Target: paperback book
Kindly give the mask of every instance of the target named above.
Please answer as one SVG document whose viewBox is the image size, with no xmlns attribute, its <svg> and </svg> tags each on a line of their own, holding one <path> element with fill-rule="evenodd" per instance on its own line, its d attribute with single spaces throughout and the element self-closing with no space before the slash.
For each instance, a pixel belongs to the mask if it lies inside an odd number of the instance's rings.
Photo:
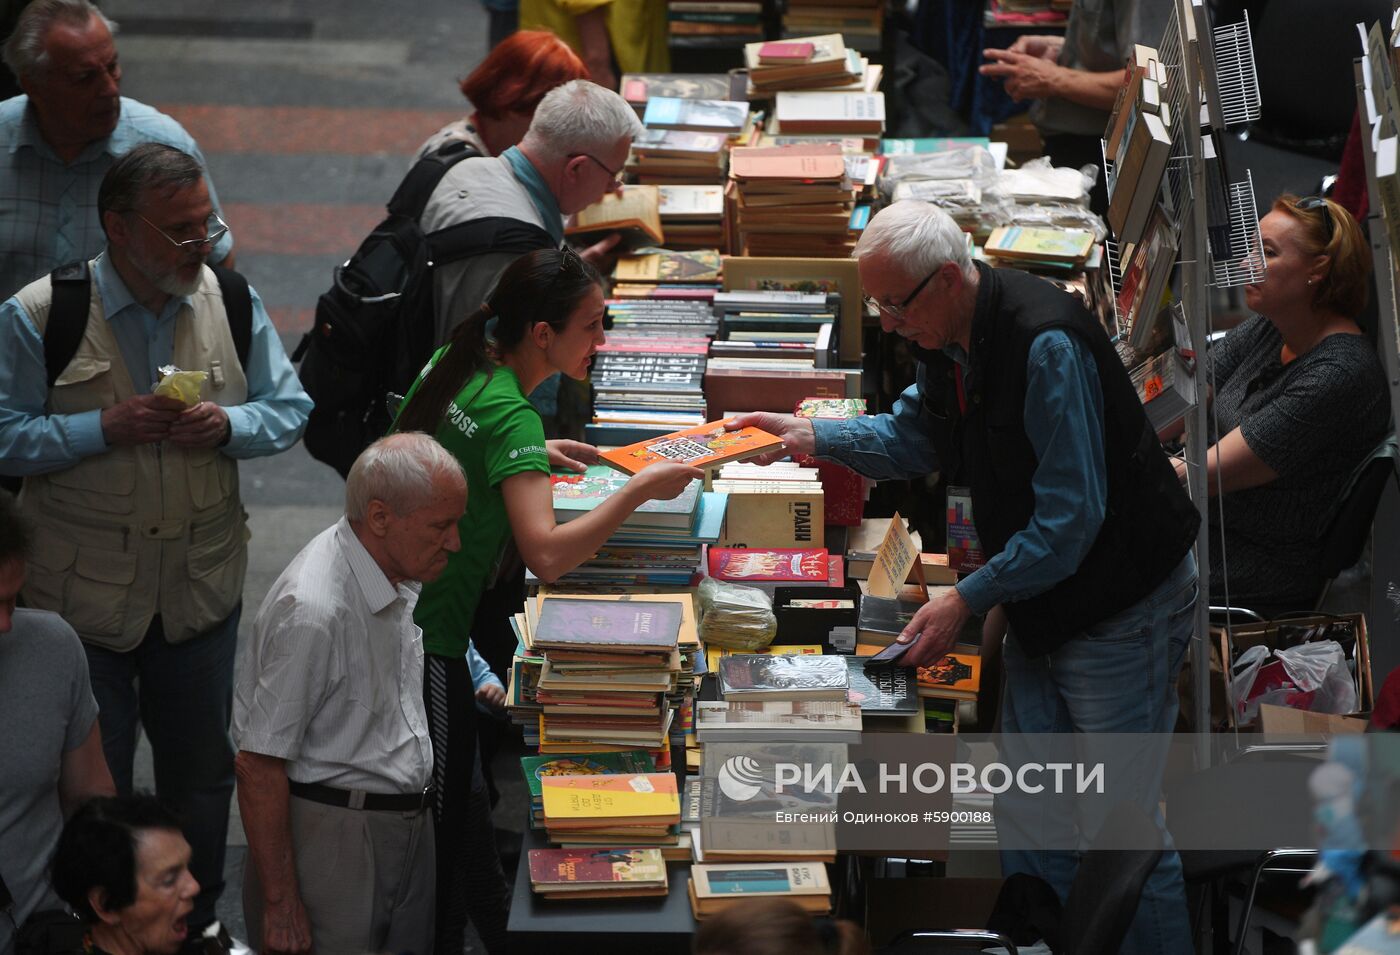
<svg viewBox="0 0 1400 955">
<path fill-rule="evenodd" d="M 721 658 L 719 672 L 721 694 L 725 700 L 825 700 L 846 701 L 849 684 L 848 672 L 843 659 L 837 656 L 772 655 L 735 654 Z"/>
<path fill-rule="evenodd" d="M 587 600 L 553 597 L 542 602 L 538 621 L 533 628 L 533 645 L 536 649 L 586 647 L 636 651 L 656 651 L 671 650 L 676 648 L 682 621 L 681 608 L 674 602 L 647 601 Z"/>
<path fill-rule="evenodd" d="M 609 465 L 628 474 L 635 474 L 649 465 L 663 461 L 677 462 L 700 468 L 712 468 L 730 461 L 742 460 L 783 446 L 780 438 L 753 427 L 729 432 L 722 421 L 713 421 L 697 427 L 675 432 L 660 438 L 639 442 L 625 447 L 603 452 L 601 458 Z"/>
</svg>

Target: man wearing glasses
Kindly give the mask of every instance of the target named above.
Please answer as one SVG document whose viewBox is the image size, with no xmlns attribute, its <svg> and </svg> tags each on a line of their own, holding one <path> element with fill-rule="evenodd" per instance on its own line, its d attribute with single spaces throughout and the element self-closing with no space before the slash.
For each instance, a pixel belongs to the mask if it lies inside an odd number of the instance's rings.
<svg viewBox="0 0 1400 955">
<path fill-rule="evenodd" d="M 556 248 L 563 243 L 565 219 L 618 189 L 633 137 L 642 129 L 634 111 L 618 94 L 588 81 L 575 80 L 551 90 L 541 101 L 521 142 L 496 157 L 469 158 L 457 163 L 444 175 L 425 208 L 419 224 L 425 233 L 487 219 L 513 220 L 541 229 Z M 445 343 L 453 329 L 485 301 L 501 272 L 519 253 L 484 253 L 447 263 L 435 269 L 434 343 Z M 595 266 L 617 242 L 614 237 L 580 253 Z"/>
<path fill-rule="evenodd" d="M 26 94 L 0 103 L 0 301 L 59 265 L 91 259 L 106 243 L 96 206 L 98 187 L 116 157 L 141 143 L 158 142 L 176 147 L 205 163 L 194 140 L 175 120 L 142 103 L 120 96 L 121 68 L 110 21 L 87 0 L 33 0 L 24 10 L 3 49 L 4 61 L 17 76 Z M 225 230 L 209 255 L 211 263 L 232 265 L 233 237 Z M 210 196 L 216 213 L 219 203 L 210 184 Z"/>
<path fill-rule="evenodd" d="M 755 413 L 737 418 L 730 427 L 754 425 L 782 436 L 787 451 L 832 458 L 874 479 L 910 479 L 939 471 L 949 484 L 968 486 L 985 565 L 922 606 L 897 640 L 909 646 L 901 662 L 927 667 L 947 654 L 968 618 L 998 610 L 1010 623 L 1003 650 L 1007 682 L 1001 708 L 1003 762 L 1020 766 L 1044 755 L 1032 734 L 1073 733 L 1089 748 L 1109 734 L 1135 733 L 1162 741 L 1172 731 L 1177 707 L 1175 682 L 1192 628 L 1197 583 L 1192 547 L 1200 521 L 1150 427 L 1130 379 L 1103 331 L 1076 299 L 1032 274 L 970 262 L 965 237 L 948 214 L 925 202 L 902 200 L 875 215 L 856 246 L 861 282 L 885 332 L 905 338 L 918 362 L 917 379 L 887 414 L 836 422 Z M 1077 864 L 1076 846 L 1097 833 L 1103 808 L 1027 801 L 1013 788 L 996 802 L 1004 874 L 1027 872 L 1044 878 L 1065 898 Z M 1179 857 L 1168 850 L 1150 878 L 1124 951 L 1173 953 L 1192 950 Z M 1145 745 L 1115 781 L 1114 799 L 1134 799 L 1147 813 L 1155 813 L 1166 752 Z"/>
<path fill-rule="evenodd" d="M 70 361 L 49 380 L 43 336 L 55 311 L 53 281 L 45 275 L 0 305 L 0 474 L 24 478 L 21 507 L 36 529 L 24 596 L 27 606 L 60 613 L 84 640 L 105 754 L 119 792 L 131 792 L 138 720 L 152 743 L 158 795 L 181 814 L 193 852 L 191 867 L 202 888 L 189 921 L 192 939 L 213 916 L 221 889 L 234 756 L 228 733 L 247 538 L 236 460 L 286 451 L 299 439 L 311 406 L 258 297 L 250 288 L 251 317 L 246 363 L 241 359 L 219 281 L 205 263 L 227 228 L 216 214 L 198 160 L 169 146 L 145 143 L 117 159 L 102 181 L 97 203 L 108 247 L 88 264 L 86 327 Z M 182 371 L 206 373 L 199 395 L 190 404 L 150 393 L 162 367 L 173 364 Z"/>
</svg>

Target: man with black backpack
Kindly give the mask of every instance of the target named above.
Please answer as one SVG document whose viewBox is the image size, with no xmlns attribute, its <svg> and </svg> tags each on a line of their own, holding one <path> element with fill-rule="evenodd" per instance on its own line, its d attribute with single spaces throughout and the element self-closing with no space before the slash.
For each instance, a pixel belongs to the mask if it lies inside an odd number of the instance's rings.
<svg viewBox="0 0 1400 955">
<path fill-rule="evenodd" d="M 193 853 L 191 868 L 202 887 L 189 921 L 192 938 L 212 919 L 222 886 L 227 820 L 234 779 L 230 724 L 234 662 L 248 539 L 235 459 L 278 453 L 296 444 L 311 406 L 260 301 L 241 276 L 205 265 L 223 231 L 197 159 L 170 146 L 144 143 L 118 159 L 103 179 L 97 204 L 109 245 L 94 259 L 33 282 L 0 306 L 0 474 L 25 478 L 19 504 L 36 531 L 23 596 L 28 607 L 58 612 L 83 640 L 108 764 L 120 793 L 131 792 L 138 720 L 152 743 L 157 794 L 183 817 Z M 205 377 L 180 399 L 153 395 L 153 382 L 171 365 Z"/>
<path fill-rule="evenodd" d="M 360 451 L 385 432 L 390 420 L 383 403 L 387 392 L 404 393 L 436 347 L 446 342 L 453 328 L 483 303 L 504 268 L 525 252 L 562 245 L 565 219 L 617 188 L 633 137 L 642 129 L 634 111 L 618 94 L 585 80 L 573 80 L 548 92 L 539 104 L 523 141 L 494 157 L 479 156 L 463 142 L 450 142 L 418 160 L 388 204 L 388 214 L 345 265 L 336 270 L 333 285 L 318 301 L 315 324 L 296 351 L 302 382 L 317 404 L 305 434 L 308 452 L 345 475 Z M 612 236 L 580 254 L 597 266 L 617 241 Z"/>
</svg>

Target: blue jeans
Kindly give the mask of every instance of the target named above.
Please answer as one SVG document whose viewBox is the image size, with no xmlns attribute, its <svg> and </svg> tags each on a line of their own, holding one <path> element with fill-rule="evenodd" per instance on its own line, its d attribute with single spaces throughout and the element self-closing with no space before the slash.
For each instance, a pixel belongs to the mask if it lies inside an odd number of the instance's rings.
<svg viewBox="0 0 1400 955">
<path fill-rule="evenodd" d="M 131 793 L 138 722 L 151 740 L 157 796 L 180 815 L 192 852 L 190 869 L 201 887 L 188 923 L 195 929 L 215 919 L 215 904 L 222 891 L 228 817 L 234 784 L 234 750 L 229 732 L 240 607 L 214 628 L 184 643 L 168 644 L 157 615 L 139 646 L 126 653 L 115 652 L 85 643 L 93 691 L 98 703 L 104 753 L 119 794 Z"/>
<path fill-rule="evenodd" d="M 1018 734 L 1156 734 L 1162 745 L 1144 747 L 1128 767 L 1127 795 L 1157 820 L 1164 833 L 1166 850 L 1148 880 L 1122 951 L 1140 955 L 1157 952 L 1175 955 L 1193 950 L 1180 860 L 1164 828 L 1158 805 L 1167 746 L 1177 715 L 1176 679 L 1193 629 L 1197 593 L 1195 557 L 1190 553 L 1167 579 L 1139 603 L 1081 633 L 1044 657 L 1026 657 L 1012 633 L 1003 641 L 1006 685 L 1002 706 L 1003 758 L 1012 765 L 1036 761 L 1034 737 Z M 1028 845 L 1087 846 L 1098 831 L 1108 804 L 1065 797 L 1029 802 L 1013 788 L 997 798 L 996 821 L 999 837 L 1010 848 L 1000 851 L 1003 873 L 1025 872 L 1044 879 L 1065 902 L 1078 864 L 1079 852 L 1058 849 L 1034 850 L 1015 847 Z M 1081 751 L 1084 761 L 1093 762 L 1093 737 L 1085 737 Z"/>
</svg>

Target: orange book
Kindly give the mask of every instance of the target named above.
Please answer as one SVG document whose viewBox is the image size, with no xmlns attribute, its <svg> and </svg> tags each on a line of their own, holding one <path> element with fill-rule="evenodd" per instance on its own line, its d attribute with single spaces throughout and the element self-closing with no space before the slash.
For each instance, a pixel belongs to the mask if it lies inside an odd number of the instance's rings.
<svg viewBox="0 0 1400 955">
<path fill-rule="evenodd" d="M 918 696 L 976 700 L 980 685 L 981 665 L 980 656 L 974 653 L 952 652 L 930 666 L 917 668 L 917 689 Z"/>
<path fill-rule="evenodd" d="M 782 446 L 782 439 L 754 427 L 733 431 L 726 431 L 724 420 L 712 422 L 602 453 L 603 462 L 627 474 L 635 474 L 653 463 L 669 461 L 701 468 L 711 468 L 733 461 L 742 460 Z"/>
</svg>

